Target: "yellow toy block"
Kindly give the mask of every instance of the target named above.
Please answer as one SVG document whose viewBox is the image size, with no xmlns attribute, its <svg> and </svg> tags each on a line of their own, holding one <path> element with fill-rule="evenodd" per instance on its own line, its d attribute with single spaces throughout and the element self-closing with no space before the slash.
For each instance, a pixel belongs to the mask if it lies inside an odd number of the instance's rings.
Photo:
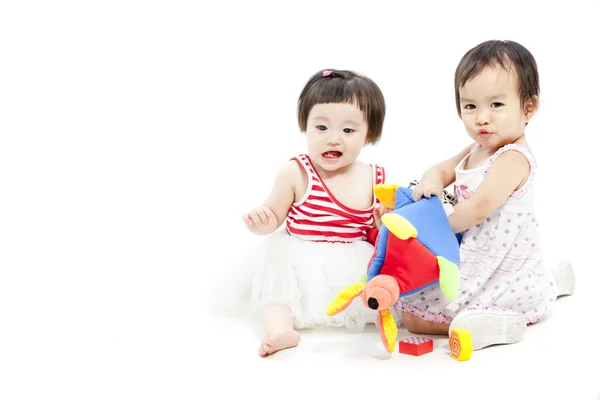
<svg viewBox="0 0 600 400">
<path fill-rule="evenodd" d="M 451 355 L 453 358 L 459 361 L 469 360 L 473 349 L 471 335 L 469 331 L 465 329 L 461 328 L 457 328 L 452 330 L 449 339 L 449 344 Z"/>
</svg>

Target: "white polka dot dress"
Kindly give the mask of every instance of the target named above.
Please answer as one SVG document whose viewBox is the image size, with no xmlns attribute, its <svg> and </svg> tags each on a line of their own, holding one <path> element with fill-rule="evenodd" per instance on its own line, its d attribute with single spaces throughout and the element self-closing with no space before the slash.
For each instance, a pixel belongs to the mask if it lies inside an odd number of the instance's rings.
<svg viewBox="0 0 600 400">
<path fill-rule="evenodd" d="M 510 150 L 518 151 L 525 155 L 530 162 L 531 170 L 530 175 L 525 185 L 513 194 L 497 209 L 481 223 L 464 232 L 460 250 L 461 262 L 461 281 L 458 298 L 451 302 L 444 296 L 437 284 L 418 293 L 401 298 L 396 307 L 398 311 L 406 311 L 431 321 L 450 323 L 454 316 L 465 309 L 488 309 L 517 311 L 523 314 L 528 323 L 535 323 L 550 309 L 556 298 L 556 282 L 551 272 L 545 265 L 540 244 L 539 226 L 533 208 L 534 185 L 536 170 L 535 160 L 525 148 L 511 144 L 501 148 L 492 156 L 487 164 L 477 168 L 466 170 L 462 169 L 467 156 L 460 162 L 456 169 L 455 195 L 460 202 L 469 198 L 481 183 L 495 159 L 501 154 Z M 471 151 L 477 150 L 478 144 Z"/>
</svg>

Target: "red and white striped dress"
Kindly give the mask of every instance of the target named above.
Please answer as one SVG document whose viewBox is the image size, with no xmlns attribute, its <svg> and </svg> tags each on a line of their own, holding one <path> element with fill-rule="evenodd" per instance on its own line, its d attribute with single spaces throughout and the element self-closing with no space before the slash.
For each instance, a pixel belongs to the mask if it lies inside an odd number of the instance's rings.
<svg viewBox="0 0 600 400">
<path fill-rule="evenodd" d="M 377 313 L 356 300 L 342 312 L 333 316 L 326 315 L 327 306 L 344 287 L 361 279 L 374 252 L 373 242 L 377 232 L 373 227 L 373 212 L 377 202 L 375 198 L 369 208 L 361 210 L 352 209 L 340 203 L 331 193 L 314 168 L 308 156 L 303 154 L 292 158 L 303 167 L 309 179 L 306 192 L 302 199 L 292 205 L 284 224 L 243 257 L 242 265 L 230 279 L 240 279 L 242 285 L 240 290 L 231 290 L 226 293 L 239 295 L 239 308 L 243 309 L 249 321 L 259 324 L 261 308 L 272 303 L 290 307 L 296 329 L 318 326 L 344 326 L 353 331 L 361 331 L 367 323 L 377 323 Z M 384 183 L 385 175 L 384 169 L 377 165 L 372 165 L 373 174 L 372 185 Z M 374 193 L 363 181 L 359 187 L 368 192 Z M 235 300 L 229 296 L 228 304 Z"/>
<path fill-rule="evenodd" d="M 303 154 L 293 157 L 306 172 L 308 179 L 308 186 L 305 194 L 301 200 L 292 204 L 285 222 L 288 234 L 304 240 L 324 242 L 350 242 L 366 240 L 373 241 L 376 232 L 372 226 L 374 221 L 373 212 L 375 207 L 379 200 L 375 199 L 369 208 L 361 210 L 350 208 L 339 202 L 329 190 L 313 166 L 307 154 Z M 382 166 L 373 165 L 373 185 L 384 183 L 385 179 L 385 172 Z"/>
</svg>

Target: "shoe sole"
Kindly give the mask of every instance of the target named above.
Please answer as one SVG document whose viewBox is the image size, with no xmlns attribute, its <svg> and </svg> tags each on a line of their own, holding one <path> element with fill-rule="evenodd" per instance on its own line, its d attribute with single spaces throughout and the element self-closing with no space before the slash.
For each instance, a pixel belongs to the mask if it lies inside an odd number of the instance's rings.
<svg viewBox="0 0 600 400">
<path fill-rule="evenodd" d="M 553 274 L 555 278 L 557 286 L 557 297 L 564 296 L 568 296 L 574 293 L 575 282 L 575 278 L 574 271 L 571 264 L 567 261 L 560 261 L 552 270 Z"/>
<path fill-rule="evenodd" d="M 474 310 L 459 313 L 450 326 L 450 330 L 457 328 L 464 328 L 470 332 L 472 340 L 473 350 L 478 350 L 492 345 L 517 343 L 521 341 L 524 335 L 527 324 L 526 319 L 519 313 Z"/>
</svg>

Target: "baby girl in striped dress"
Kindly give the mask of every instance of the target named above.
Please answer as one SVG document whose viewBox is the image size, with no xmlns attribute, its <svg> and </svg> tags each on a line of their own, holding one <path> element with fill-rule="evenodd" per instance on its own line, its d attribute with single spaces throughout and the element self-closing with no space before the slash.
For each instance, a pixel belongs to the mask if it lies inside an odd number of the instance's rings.
<svg viewBox="0 0 600 400">
<path fill-rule="evenodd" d="M 348 283 L 358 281 L 365 272 L 374 248 L 372 244 L 378 228 L 380 213 L 386 211 L 374 197 L 373 186 L 384 182 L 385 174 L 383 167 L 363 163 L 356 160 L 364 146 L 376 143 L 381 137 L 385 113 L 385 104 L 382 92 L 372 80 L 351 71 L 326 70 L 315 73 L 307 82 L 298 100 L 298 124 L 306 139 L 307 151 L 290 159 L 278 172 L 271 191 L 262 205 L 252 209 L 243 215 L 243 220 L 249 230 L 256 235 L 269 235 L 244 258 L 245 265 L 239 272 L 249 278 L 241 295 L 247 295 L 245 315 L 261 322 L 265 334 L 258 352 L 263 357 L 283 349 L 296 346 L 300 340 L 299 329 L 317 326 L 344 326 L 353 330 L 362 330 L 366 323 L 375 323 L 376 313 L 357 302 L 338 315 L 329 318 L 325 312 L 329 303 Z"/>
<path fill-rule="evenodd" d="M 523 131 L 538 107 L 539 82 L 536 62 L 530 52 L 517 42 L 493 40 L 480 44 L 465 54 L 455 72 L 456 107 L 468 134 L 474 142 L 454 156 L 430 168 L 412 192 L 415 200 L 435 194 L 441 196 L 444 188 L 453 183 L 458 202 L 448 220 L 454 232 L 463 232 L 460 253 L 461 284 L 458 299 L 449 302 L 437 285 L 401 299 L 396 305 L 406 328 L 412 333 L 445 334 L 455 328 L 466 328 L 471 332 L 474 350 L 495 344 L 515 343 L 522 339 L 527 325 L 537 322 L 551 309 L 557 297 L 572 294 L 574 289 L 574 272 L 569 262 L 562 262 L 550 269 L 545 263 L 540 241 L 539 225 L 534 206 L 537 164 Z"/>
</svg>

